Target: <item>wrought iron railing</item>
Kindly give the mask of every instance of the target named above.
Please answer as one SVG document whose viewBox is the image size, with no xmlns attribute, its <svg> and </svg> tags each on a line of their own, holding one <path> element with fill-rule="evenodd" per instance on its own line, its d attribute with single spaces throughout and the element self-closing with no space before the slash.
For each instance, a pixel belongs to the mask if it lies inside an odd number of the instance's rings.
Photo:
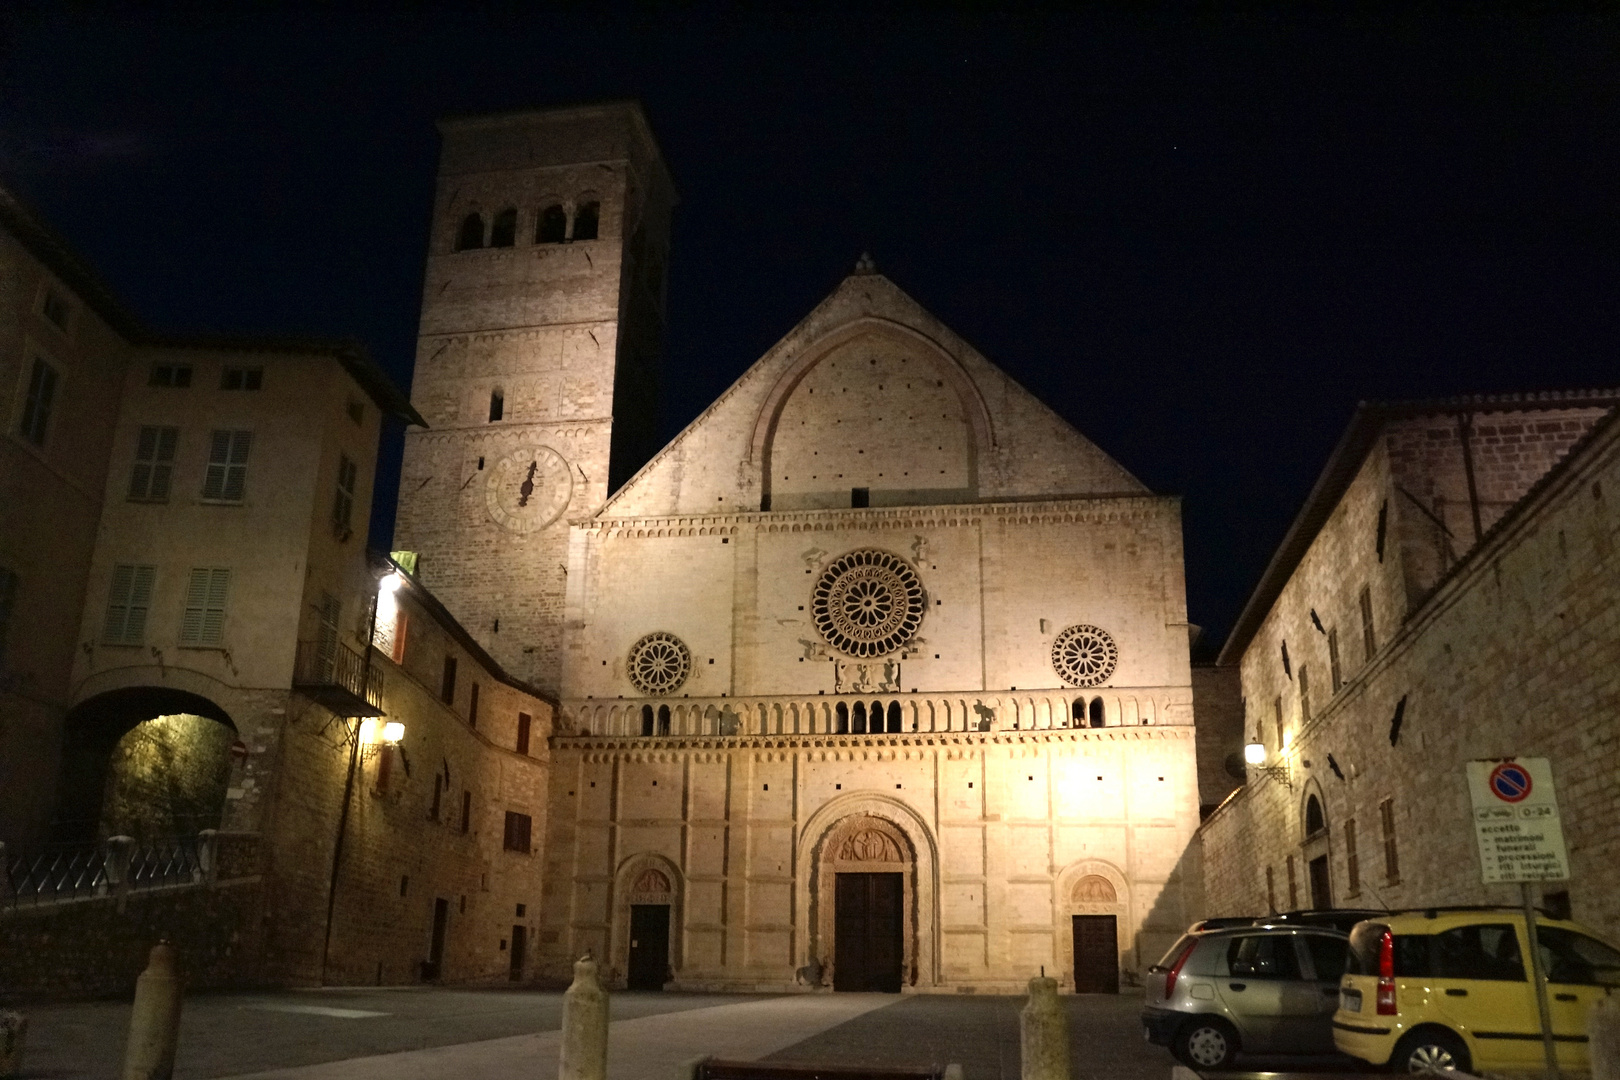
<svg viewBox="0 0 1620 1080">
<path fill-rule="evenodd" d="M 341 716 L 380 716 L 383 691 L 383 673 L 380 665 L 367 666 L 364 656 L 334 642 L 314 640 L 298 642 L 293 683 L 294 688 Z"/>
<path fill-rule="evenodd" d="M 256 835 L 206 830 L 196 835 L 143 841 L 117 836 L 90 843 L 48 846 L 31 853 L 9 854 L 0 843 L 0 909 L 35 906 L 100 896 L 124 896 L 133 891 L 190 885 L 244 876 L 256 871 Z"/>
</svg>

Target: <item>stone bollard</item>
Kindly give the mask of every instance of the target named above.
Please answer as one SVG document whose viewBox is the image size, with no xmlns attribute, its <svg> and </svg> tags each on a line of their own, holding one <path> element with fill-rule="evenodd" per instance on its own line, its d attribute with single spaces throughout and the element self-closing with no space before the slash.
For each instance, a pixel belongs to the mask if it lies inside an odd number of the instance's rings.
<svg viewBox="0 0 1620 1080">
<path fill-rule="evenodd" d="M 599 982 L 597 964 L 589 953 L 574 964 L 574 980 L 565 994 L 559 1055 L 558 1080 L 605 1080 L 609 1015 L 609 996 Z"/>
<path fill-rule="evenodd" d="M 211 884 L 217 880 L 218 870 L 218 829 L 204 829 L 199 832 L 197 848 L 197 867 L 194 873 L 194 880 Z"/>
<path fill-rule="evenodd" d="M 151 949 L 148 967 L 137 980 L 123 1071 L 123 1080 L 171 1080 L 174 1068 L 182 1001 L 181 982 L 176 972 L 173 947 L 166 941 L 162 941 Z"/>
<path fill-rule="evenodd" d="M 18 1012 L 0 1010 L 0 1080 L 11 1080 L 21 1075 L 23 1056 L 27 1031 L 27 1019 Z"/>
<path fill-rule="evenodd" d="M 1021 1014 L 1021 1080 L 1070 1080 L 1070 1058 L 1066 1014 L 1057 995 L 1056 979 L 1041 976 L 1029 980 L 1029 1000 Z"/>
<path fill-rule="evenodd" d="M 1589 1049 L 1592 1080 L 1620 1080 L 1620 998 L 1605 996 L 1594 1003 L 1588 1014 Z"/>
</svg>

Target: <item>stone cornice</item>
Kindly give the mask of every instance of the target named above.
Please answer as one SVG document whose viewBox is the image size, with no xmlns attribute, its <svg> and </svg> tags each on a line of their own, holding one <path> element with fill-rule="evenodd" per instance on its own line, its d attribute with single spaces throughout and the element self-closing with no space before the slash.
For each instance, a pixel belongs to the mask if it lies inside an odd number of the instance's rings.
<svg viewBox="0 0 1620 1080">
<path fill-rule="evenodd" d="M 874 508 L 721 513 L 706 515 L 643 517 L 599 517 L 573 526 L 584 531 L 614 536 L 681 535 L 733 535 L 747 526 L 766 532 L 812 532 L 839 529 L 897 529 L 958 526 L 1000 522 L 1091 524 L 1159 518 L 1178 501 L 1173 497 L 1135 494 L 1037 500 Z"/>
</svg>

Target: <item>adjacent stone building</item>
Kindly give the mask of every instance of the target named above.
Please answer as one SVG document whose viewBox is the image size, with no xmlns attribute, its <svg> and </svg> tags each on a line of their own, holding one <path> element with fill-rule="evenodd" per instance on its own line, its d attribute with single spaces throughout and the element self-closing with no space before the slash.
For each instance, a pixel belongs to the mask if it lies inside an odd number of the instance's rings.
<svg viewBox="0 0 1620 1080">
<path fill-rule="evenodd" d="M 1573 879 L 1546 892 L 1567 892 L 1576 917 L 1612 934 L 1620 931 L 1615 829 L 1616 717 L 1620 710 L 1620 578 L 1614 557 L 1620 522 L 1614 495 L 1620 478 L 1619 394 L 1606 392 L 1517 395 L 1361 407 L 1223 649 L 1223 662 L 1240 664 L 1248 740 L 1266 745 L 1271 772 L 1256 774 L 1200 831 L 1209 915 L 1245 914 L 1308 906 L 1412 907 L 1432 904 L 1517 903 L 1518 887 L 1481 884 L 1464 770 L 1470 758 L 1548 756 L 1557 782 Z"/>
</svg>

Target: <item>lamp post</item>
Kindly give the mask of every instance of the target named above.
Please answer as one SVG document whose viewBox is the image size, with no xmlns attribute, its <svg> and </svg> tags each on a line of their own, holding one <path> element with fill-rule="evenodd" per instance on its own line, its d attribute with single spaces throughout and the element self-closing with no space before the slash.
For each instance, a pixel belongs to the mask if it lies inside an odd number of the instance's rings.
<svg viewBox="0 0 1620 1080">
<path fill-rule="evenodd" d="M 1293 787 L 1290 767 L 1285 757 L 1279 753 L 1275 762 L 1267 765 L 1268 751 L 1264 744 L 1259 742 L 1251 742 L 1246 745 L 1244 755 L 1247 770 L 1270 778 L 1283 784 L 1291 791 Z"/>
</svg>

